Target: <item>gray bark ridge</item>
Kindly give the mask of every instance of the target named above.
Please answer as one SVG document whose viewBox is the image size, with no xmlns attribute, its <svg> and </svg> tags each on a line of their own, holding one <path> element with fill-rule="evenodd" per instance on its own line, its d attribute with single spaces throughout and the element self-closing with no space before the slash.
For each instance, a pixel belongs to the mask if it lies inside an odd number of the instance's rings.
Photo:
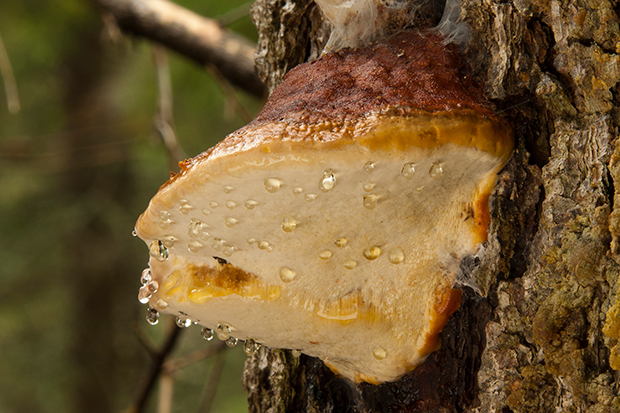
<svg viewBox="0 0 620 413">
<path fill-rule="evenodd" d="M 482 296 L 466 288 L 462 307 L 452 318 L 442 333 L 442 348 L 428 358 L 425 364 L 396 382 L 378 386 L 350 384 L 333 376 L 319 361 L 307 357 L 291 360 L 288 352 L 274 350 L 248 360 L 244 379 L 249 392 L 250 411 L 451 412 L 620 412 L 620 375 L 613 367 L 620 368 L 620 285 L 619 281 L 620 245 L 620 150 L 620 34 L 617 2 L 569 0 L 564 2 L 527 0 L 504 2 L 492 0 L 463 0 L 460 7 L 473 35 L 464 54 L 474 76 L 501 113 L 514 124 L 517 143 L 513 159 L 501 172 L 491 206 L 492 212 L 487 253 L 474 274 Z M 309 55 L 289 60 L 281 55 L 273 56 L 263 49 L 266 73 L 278 66 L 276 79 Z M 307 37 L 284 40 L 289 48 L 316 41 L 310 29 L 302 34 Z M 260 1 L 261 5 L 275 14 L 274 4 L 297 7 L 298 1 Z M 277 380 L 265 378 L 278 365 L 289 373 Z M 259 394 L 268 387 L 271 394 L 282 393 L 267 403 Z M 276 31 L 282 40 L 288 28 L 281 24 Z M 308 27 L 321 23 L 309 17 Z M 435 391 L 423 388 L 429 382 Z"/>
</svg>

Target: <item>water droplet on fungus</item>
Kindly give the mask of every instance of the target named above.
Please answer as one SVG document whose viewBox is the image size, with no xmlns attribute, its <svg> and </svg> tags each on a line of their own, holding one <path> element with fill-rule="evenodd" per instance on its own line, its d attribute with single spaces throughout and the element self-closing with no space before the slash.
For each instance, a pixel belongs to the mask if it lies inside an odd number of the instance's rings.
<svg viewBox="0 0 620 413">
<path fill-rule="evenodd" d="M 297 222 L 294 218 L 290 217 L 285 217 L 282 222 L 281 225 L 282 230 L 287 233 L 290 233 L 294 231 L 296 227 L 297 223 Z"/>
<path fill-rule="evenodd" d="M 231 332 L 231 329 L 229 325 L 225 324 L 218 324 L 215 330 L 216 333 L 219 339 L 223 341 L 227 340 L 230 336 Z"/>
<path fill-rule="evenodd" d="M 329 250 L 324 250 L 319 253 L 319 257 L 324 260 L 326 260 L 332 257 L 332 252 Z"/>
<path fill-rule="evenodd" d="M 203 327 L 201 330 L 201 336 L 203 340 L 208 341 L 212 340 L 214 336 L 213 330 L 207 327 Z"/>
<path fill-rule="evenodd" d="M 343 247 L 347 244 L 348 240 L 346 238 L 342 237 L 335 240 L 335 245 L 339 247 Z"/>
<path fill-rule="evenodd" d="M 267 178 L 269 179 L 265 179 L 264 184 L 265 190 L 270 193 L 274 193 L 276 192 L 280 189 L 281 183 L 280 179 L 274 178 Z"/>
<path fill-rule="evenodd" d="M 363 184 L 363 188 L 365 192 L 369 192 L 373 190 L 375 186 L 375 183 L 371 182 L 366 182 Z"/>
<path fill-rule="evenodd" d="M 306 202 L 310 202 L 314 201 L 317 197 L 317 195 L 315 194 L 306 194 L 304 197 L 304 198 Z"/>
<path fill-rule="evenodd" d="M 366 259 L 370 260 L 374 260 L 378 258 L 381 254 L 381 249 L 377 246 L 373 246 L 366 249 L 363 254 Z"/>
<path fill-rule="evenodd" d="M 145 269 L 144 269 L 141 275 L 140 281 L 142 285 L 146 285 L 148 283 L 152 280 L 152 273 L 150 269 L 151 268 L 147 268 Z"/>
<path fill-rule="evenodd" d="M 329 170 L 325 171 L 319 183 L 319 189 L 324 192 L 328 192 L 334 188 L 336 182 L 336 178 L 332 170 Z"/>
<path fill-rule="evenodd" d="M 188 245 L 188 250 L 193 253 L 197 253 L 203 246 L 203 244 L 198 241 L 194 240 L 195 241 L 191 241 Z"/>
<path fill-rule="evenodd" d="M 188 236 L 192 238 L 198 237 L 201 234 L 203 225 L 201 221 L 195 220 L 191 220 L 188 226 Z"/>
<path fill-rule="evenodd" d="M 258 346 L 254 339 L 249 338 L 245 341 L 244 346 L 244 351 L 246 355 L 251 356 L 257 352 Z"/>
<path fill-rule="evenodd" d="M 170 235 L 166 235 L 162 240 L 163 243 L 165 247 L 170 248 L 172 248 L 177 240 L 174 236 Z"/>
<path fill-rule="evenodd" d="M 291 353 L 293 357 L 297 358 L 301 356 L 302 352 L 300 350 L 294 349 L 290 351 L 292 352 Z"/>
<path fill-rule="evenodd" d="M 303 188 L 301 187 L 297 187 L 293 188 L 293 194 L 297 195 L 302 193 L 303 192 Z"/>
<path fill-rule="evenodd" d="M 413 179 L 413 178 L 415 174 L 415 164 L 413 163 L 405 163 L 401 171 L 402 176 L 406 179 L 409 180 Z"/>
<path fill-rule="evenodd" d="M 375 194 L 368 194 L 363 197 L 363 203 L 364 207 L 370 210 L 372 210 L 376 208 L 378 202 L 378 198 L 380 198 Z"/>
<path fill-rule="evenodd" d="M 396 264 L 403 262 L 404 258 L 404 254 L 402 250 L 399 248 L 397 248 L 390 251 L 389 255 L 389 259 L 391 263 Z"/>
<path fill-rule="evenodd" d="M 152 295 L 152 293 L 151 293 L 146 285 L 143 285 L 139 290 L 138 299 L 141 304 L 147 304 L 149 300 Z"/>
<path fill-rule="evenodd" d="M 387 354 L 387 351 L 384 349 L 380 347 L 377 347 L 373 349 L 373 353 L 374 357 L 378 360 L 382 360 L 386 358 Z"/>
<path fill-rule="evenodd" d="M 443 165 L 440 163 L 433 163 L 430 168 L 429 171 L 429 176 L 433 179 L 437 180 L 441 178 L 444 172 L 443 169 Z"/>
<path fill-rule="evenodd" d="M 155 325 L 158 323 L 159 319 L 159 312 L 156 310 L 152 308 L 148 308 L 146 315 L 146 320 L 149 325 Z"/>
<path fill-rule="evenodd" d="M 284 282 L 291 282 L 296 276 L 296 272 L 286 267 L 282 267 L 279 272 L 280 276 L 280 279 Z"/>
<path fill-rule="evenodd" d="M 152 257 L 158 260 L 158 261 L 162 261 L 166 260 L 169 256 L 168 248 L 164 246 L 163 242 L 159 240 L 157 241 L 153 241 L 150 246 L 149 252 L 151 257 Z"/>
<path fill-rule="evenodd" d="M 258 202 L 250 199 L 248 200 L 246 200 L 244 204 L 246 209 L 251 210 L 258 204 Z"/>
<path fill-rule="evenodd" d="M 231 228 L 235 226 L 238 222 L 239 221 L 235 218 L 233 217 L 226 217 L 225 220 L 225 225 L 227 228 Z"/>
<path fill-rule="evenodd" d="M 234 337 L 231 336 L 225 341 L 227 346 L 231 347 L 235 347 L 238 343 L 238 339 Z"/>
<path fill-rule="evenodd" d="M 352 269 L 356 267 L 357 266 L 357 262 L 352 260 L 349 260 L 344 263 L 345 268 L 350 269 Z"/>
<path fill-rule="evenodd" d="M 183 316 L 176 316 L 175 319 L 176 325 L 180 328 L 186 328 L 192 325 L 192 323 L 191 319 Z"/>
<path fill-rule="evenodd" d="M 228 194 L 232 192 L 234 188 L 231 186 L 227 185 L 226 187 L 225 185 L 223 189 L 226 194 Z"/>
<path fill-rule="evenodd" d="M 369 161 L 363 166 L 364 172 L 365 172 L 369 174 L 373 172 L 375 167 L 374 163 L 370 161 Z"/>
</svg>

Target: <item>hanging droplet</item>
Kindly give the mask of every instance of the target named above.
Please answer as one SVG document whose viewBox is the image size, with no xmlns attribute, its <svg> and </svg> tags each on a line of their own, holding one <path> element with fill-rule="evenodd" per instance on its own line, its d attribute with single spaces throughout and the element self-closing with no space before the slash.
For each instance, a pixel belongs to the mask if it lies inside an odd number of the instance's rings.
<svg viewBox="0 0 620 413">
<path fill-rule="evenodd" d="M 303 192 L 303 188 L 301 187 L 297 187 L 293 188 L 293 194 L 298 195 L 302 193 Z"/>
<path fill-rule="evenodd" d="M 329 250 L 324 250 L 319 253 L 319 257 L 324 260 L 326 260 L 332 257 L 332 252 Z"/>
<path fill-rule="evenodd" d="M 223 250 L 224 255 L 230 257 L 234 252 L 234 247 L 229 245 L 224 245 Z"/>
<path fill-rule="evenodd" d="M 231 347 L 235 347 L 238 343 L 238 339 L 235 337 L 230 336 L 226 341 L 225 340 L 227 346 Z"/>
<path fill-rule="evenodd" d="M 402 250 L 399 248 L 397 248 L 390 251 L 389 255 L 389 259 L 393 264 L 397 264 L 403 262 L 404 258 L 404 254 Z"/>
<path fill-rule="evenodd" d="M 158 261 L 162 261 L 166 260 L 169 256 L 168 248 L 167 248 L 163 245 L 162 241 L 153 241 L 150 246 L 150 256 L 158 260 Z"/>
<path fill-rule="evenodd" d="M 429 176 L 433 179 L 437 180 L 441 178 L 443 174 L 443 165 L 440 163 L 433 163 L 430 168 L 429 171 Z"/>
<path fill-rule="evenodd" d="M 332 170 L 331 169 L 325 171 L 319 183 L 319 189 L 324 192 L 328 192 L 334 188 L 336 182 L 336 178 Z"/>
<path fill-rule="evenodd" d="M 270 193 L 274 193 L 278 191 L 280 188 L 281 184 L 281 180 L 276 178 L 269 178 L 264 180 L 264 186 L 266 191 Z"/>
<path fill-rule="evenodd" d="M 302 353 L 301 350 L 296 349 L 292 349 L 294 350 L 291 350 L 291 353 L 293 357 L 298 358 L 300 357 Z"/>
<path fill-rule="evenodd" d="M 197 253 L 203 246 L 203 244 L 198 241 L 194 240 L 188 244 L 188 250 L 193 253 Z"/>
<path fill-rule="evenodd" d="M 370 260 L 374 260 L 378 258 L 381 254 L 381 249 L 377 246 L 373 246 L 366 249 L 363 254 L 366 259 Z"/>
<path fill-rule="evenodd" d="M 147 323 L 151 325 L 155 325 L 158 323 L 159 317 L 159 312 L 156 310 L 152 308 L 148 308 L 146 315 L 146 319 Z"/>
<path fill-rule="evenodd" d="M 149 283 L 152 279 L 152 273 L 150 269 L 151 268 L 147 268 L 145 269 L 144 269 L 141 275 L 140 281 L 142 285 L 145 285 Z"/>
<path fill-rule="evenodd" d="M 226 187 L 225 185 L 223 189 L 226 194 L 228 194 L 232 192 L 234 188 L 231 186 L 227 185 Z"/>
<path fill-rule="evenodd" d="M 163 237 L 162 241 L 165 247 L 170 248 L 172 248 L 177 240 L 174 236 L 170 235 L 168 235 Z"/>
<path fill-rule="evenodd" d="M 255 200 L 249 199 L 245 201 L 244 205 L 246 209 L 251 210 L 259 203 Z"/>
<path fill-rule="evenodd" d="M 214 201 L 211 201 L 209 204 L 212 209 L 214 209 L 218 207 L 218 203 Z"/>
<path fill-rule="evenodd" d="M 148 283 L 144 286 L 147 288 L 149 292 L 154 294 L 155 293 L 157 292 L 159 287 L 159 283 L 157 281 L 153 280 Z"/>
<path fill-rule="evenodd" d="M 297 221 L 292 217 L 285 217 L 282 222 L 281 225 L 282 230 L 287 233 L 290 233 L 294 231 L 296 227 L 297 223 Z"/>
<path fill-rule="evenodd" d="M 145 304 L 148 303 L 150 298 L 151 298 L 152 294 L 149 290 L 147 286 L 145 285 L 146 286 L 142 286 L 139 290 L 138 299 L 141 304 Z"/>
<path fill-rule="evenodd" d="M 174 318 L 177 326 L 180 328 L 186 328 L 192 325 L 192 321 L 191 319 L 186 317 L 179 316 Z"/>
<path fill-rule="evenodd" d="M 217 335 L 220 340 L 224 341 L 230 338 L 231 330 L 230 326 L 226 324 L 218 324 L 215 331 Z"/>
<path fill-rule="evenodd" d="M 132 234 L 133 237 L 136 237 L 137 235 L 137 233 L 135 229 L 134 229 L 131 234 Z"/>
<path fill-rule="evenodd" d="M 310 202 L 314 201 L 317 197 L 317 195 L 315 194 L 306 194 L 304 197 L 304 198 L 306 202 Z"/>
<path fill-rule="evenodd" d="M 365 192 L 369 192 L 373 190 L 375 186 L 375 183 L 371 182 L 366 182 L 363 184 L 363 188 Z"/>
<path fill-rule="evenodd" d="M 352 269 L 356 267 L 357 266 L 357 262 L 352 260 L 349 260 L 344 263 L 344 267 L 348 269 Z"/>
<path fill-rule="evenodd" d="M 286 267 L 282 267 L 279 272 L 280 276 L 280 279 L 284 282 L 291 282 L 296 276 L 296 272 Z"/>
<path fill-rule="evenodd" d="M 409 180 L 413 179 L 413 178 L 415 174 L 415 164 L 413 163 L 405 163 L 401 171 L 402 176 L 406 179 Z"/>
<path fill-rule="evenodd" d="M 214 335 L 213 330 L 207 327 L 203 327 L 201 330 L 201 336 L 205 341 L 209 341 L 213 339 Z"/>
<path fill-rule="evenodd" d="M 377 360 L 381 360 L 385 359 L 387 355 L 387 351 L 384 349 L 380 347 L 377 347 L 373 349 L 373 355 Z"/>
<path fill-rule="evenodd" d="M 224 222 L 226 227 L 229 228 L 231 228 L 235 226 L 238 222 L 238 220 L 233 217 L 226 217 Z"/>
<path fill-rule="evenodd" d="M 375 194 L 368 194 L 363 197 L 363 203 L 364 207 L 370 210 L 374 210 L 377 206 L 379 197 Z"/>
<path fill-rule="evenodd" d="M 229 209 L 234 209 L 236 207 L 236 203 L 234 201 L 230 201 L 230 200 L 226 202 L 226 207 Z"/>
<path fill-rule="evenodd" d="M 335 245 L 339 247 L 343 247 L 347 244 L 348 240 L 346 238 L 342 237 L 335 240 Z"/>
<path fill-rule="evenodd" d="M 246 355 L 251 356 L 257 352 L 258 346 L 254 339 L 250 338 L 245 341 L 244 346 L 244 351 Z"/>
<path fill-rule="evenodd" d="M 181 214 L 187 214 L 190 212 L 191 208 L 187 199 L 180 199 L 179 201 L 180 207 L 179 205 L 179 210 Z"/>
<path fill-rule="evenodd" d="M 374 163 L 370 161 L 369 161 L 363 166 L 364 172 L 365 172 L 369 174 L 373 172 L 375 167 Z"/>
</svg>

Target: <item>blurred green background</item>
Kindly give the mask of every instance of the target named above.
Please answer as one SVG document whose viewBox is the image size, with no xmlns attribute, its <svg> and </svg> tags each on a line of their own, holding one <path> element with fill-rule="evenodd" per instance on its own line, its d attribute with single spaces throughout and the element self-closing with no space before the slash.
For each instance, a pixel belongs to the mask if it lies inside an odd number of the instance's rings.
<svg viewBox="0 0 620 413">
<path fill-rule="evenodd" d="M 152 124 L 157 108 L 158 91 L 151 43 L 126 37 L 113 42 L 92 3 L 86 0 L 2 0 L 0 7 L 0 34 L 13 68 L 21 104 L 19 112 L 10 114 L 3 84 L 0 80 L 0 412 L 98 412 L 123 411 L 129 407 L 152 359 L 139 338 L 143 337 L 154 349 L 161 346 L 172 320 L 165 317 L 153 328 L 144 321 L 146 307 L 137 302 L 140 274 L 149 259 L 146 246 L 131 234 L 134 223 L 160 185 L 168 179 L 170 168 L 167 153 Z M 211 146 L 244 123 L 237 115 L 225 116 L 226 97 L 208 72 L 182 57 L 169 53 L 176 130 L 180 146 L 191 157 Z M 211 412 L 247 412 L 246 396 L 240 381 L 245 355 L 239 346 L 223 353 L 225 365 Z M 214 360 L 202 360 L 175 372 L 173 412 L 198 411 Z M 185 0 L 176 2 L 204 16 L 216 18 L 247 3 L 243 0 Z M 172 357 L 183 356 L 211 344 L 201 340 L 198 326 L 185 330 Z M 257 34 L 247 14 L 229 26 L 255 42 Z M 237 96 L 253 115 L 258 111 L 262 103 L 238 91 Z M 157 389 L 150 399 L 148 411 L 157 410 Z"/>
</svg>

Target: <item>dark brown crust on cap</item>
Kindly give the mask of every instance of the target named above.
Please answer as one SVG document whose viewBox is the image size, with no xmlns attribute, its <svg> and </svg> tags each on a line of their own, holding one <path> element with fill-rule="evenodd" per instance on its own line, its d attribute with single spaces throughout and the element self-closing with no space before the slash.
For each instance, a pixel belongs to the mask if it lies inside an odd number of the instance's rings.
<svg viewBox="0 0 620 413">
<path fill-rule="evenodd" d="M 397 34 L 386 41 L 365 48 L 347 49 L 326 55 L 315 61 L 297 66 L 287 74 L 282 84 L 274 91 L 266 105 L 254 122 L 276 121 L 280 120 L 311 123 L 326 120 L 334 121 L 360 116 L 388 108 L 399 108 L 406 114 L 408 107 L 431 112 L 458 109 L 472 109 L 484 115 L 492 115 L 492 111 L 486 107 L 486 101 L 475 84 L 462 74 L 462 66 L 457 47 L 453 44 L 445 44 L 442 37 L 431 31 L 423 32 L 409 31 Z"/>
</svg>

